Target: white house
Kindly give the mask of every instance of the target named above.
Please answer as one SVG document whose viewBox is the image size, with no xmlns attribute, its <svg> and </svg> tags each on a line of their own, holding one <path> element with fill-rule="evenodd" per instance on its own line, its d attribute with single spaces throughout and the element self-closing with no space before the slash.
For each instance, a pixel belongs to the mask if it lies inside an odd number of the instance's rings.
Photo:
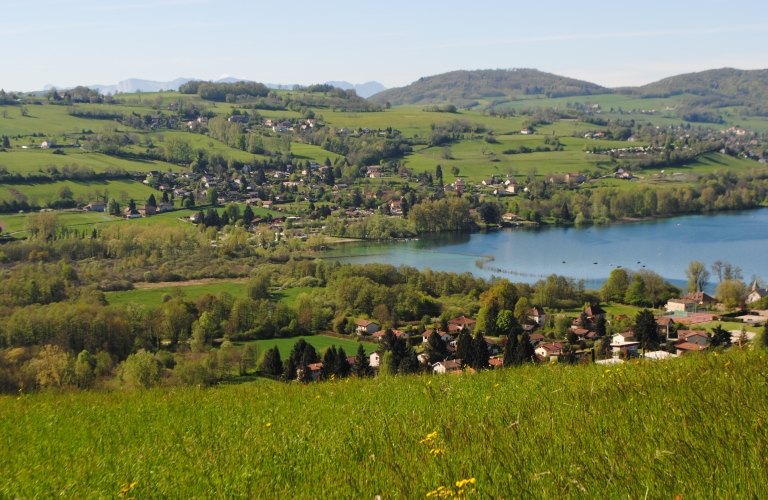
<svg viewBox="0 0 768 500">
<path fill-rule="evenodd" d="M 456 359 L 454 360 L 448 360 L 439 362 L 432 365 L 432 372 L 440 374 L 461 372 L 461 359 Z"/>
<path fill-rule="evenodd" d="M 439 332 L 440 331 L 437 332 L 441 339 L 447 344 L 452 340 L 451 336 L 446 332 Z M 429 329 L 422 334 L 423 342 L 426 343 L 431 335 L 435 330 Z"/>
<path fill-rule="evenodd" d="M 610 343 L 614 356 L 618 356 L 623 355 L 624 357 L 635 356 L 638 354 L 638 349 L 641 342 L 633 341 L 629 341 L 615 342 Z"/>
<path fill-rule="evenodd" d="M 102 202 L 91 202 L 86 206 L 86 210 L 90 211 L 99 212 L 105 212 L 106 210 L 106 203 Z"/>
<path fill-rule="evenodd" d="M 669 299 L 666 305 L 666 311 L 669 312 L 692 312 L 697 304 L 695 301 L 688 299 Z"/>
<path fill-rule="evenodd" d="M 534 306 L 534 307 L 530 309 L 527 313 L 528 319 L 540 326 L 543 326 L 546 322 L 547 317 L 542 307 L 538 306 Z"/>
<path fill-rule="evenodd" d="M 379 331 L 380 327 L 379 325 L 371 321 L 363 319 L 361 319 L 356 322 L 356 330 L 359 335 L 370 335 Z"/>
<path fill-rule="evenodd" d="M 563 344 L 558 342 L 554 342 L 550 343 L 539 343 L 535 350 L 536 355 L 543 359 L 556 360 L 561 353 L 563 348 Z"/>
<path fill-rule="evenodd" d="M 380 351 L 375 351 L 370 354 L 369 359 L 369 365 L 374 368 L 376 368 L 380 366 L 383 353 Z"/>
</svg>

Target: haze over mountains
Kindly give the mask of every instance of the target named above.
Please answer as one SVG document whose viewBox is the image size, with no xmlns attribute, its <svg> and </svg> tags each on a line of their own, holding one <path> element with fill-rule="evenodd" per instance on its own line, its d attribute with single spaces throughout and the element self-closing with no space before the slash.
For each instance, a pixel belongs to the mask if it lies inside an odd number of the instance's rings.
<svg viewBox="0 0 768 500">
<path fill-rule="evenodd" d="M 100 84 L 88 85 L 90 89 L 98 89 L 102 94 L 112 93 L 131 93 L 139 91 L 144 92 L 153 92 L 173 90 L 177 90 L 181 85 L 195 79 L 189 78 L 178 78 L 171 81 L 163 82 L 131 78 L 112 85 L 104 85 Z M 325 83 L 346 90 L 355 89 L 358 95 L 362 97 L 367 98 L 386 89 L 386 87 L 380 83 L 372 81 L 361 84 L 355 84 L 345 81 L 330 81 Z M 241 81 L 252 81 L 243 79 L 230 77 L 225 77 L 215 81 L 218 83 L 233 83 Z M 268 88 L 292 88 L 294 84 L 287 84 L 265 83 Z M 43 90 L 47 91 L 54 85 L 46 85 Z M 55 88 L 62 90 L 65 88 L 59 87 Z"/>
</svg>

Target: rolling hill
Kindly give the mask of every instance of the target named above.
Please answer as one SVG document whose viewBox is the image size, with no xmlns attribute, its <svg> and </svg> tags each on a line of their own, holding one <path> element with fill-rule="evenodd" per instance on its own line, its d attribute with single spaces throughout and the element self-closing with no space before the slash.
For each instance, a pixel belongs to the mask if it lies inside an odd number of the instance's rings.
<svg viewBox="0 0 768 500">
<path fill-rule="evenodd" d="M 505 98 L 513 95 L 544 94 L 548 97 L 560 97 L 599 94 L 610 92 L 607 88 L 588 82 L 531 69 L 498 69 L 496 70 L 477 70 L 469 71 L 461 70 L 423 78 L 405 87 L 388 89 L 371 97 L 374 101 L 382 103 L 389 102 L 393 105 L 422 104 L 441 102 L 449 102 L 462 107 L 468 106 L 480 99 Z"/>
<path fill-rule="evenodd" d="M 563 97 L 615 93 L 644 97 L 666 97 L 683 94 L 692 94 L 699 97 L 685 103 L 692 106 L 748 106 L 758 114 L 763 107 L 760 101 L 768 100 L 768 70 L 742 70 L 730 68 L 723 68 L 674 76 L 639 87 L 606 88 L 592 83 L 530 69 L 457 71 L 422 78 L 405 87 L 389 89 L 374 95 L 371 99 L 377 102 L 389 102 L 394 105 L 444 103 L 452 103 L 462 107 L 470 106 L 481 99 L 512 98 L 532 94 L 543 95 L 547 97 Z"/>
</svg>

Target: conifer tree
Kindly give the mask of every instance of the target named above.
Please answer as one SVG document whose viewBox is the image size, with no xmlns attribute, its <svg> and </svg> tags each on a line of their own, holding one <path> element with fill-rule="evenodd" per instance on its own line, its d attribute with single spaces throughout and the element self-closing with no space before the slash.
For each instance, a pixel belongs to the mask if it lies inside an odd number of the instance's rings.
<svg viewBox="0 0 768 500">
<path fill-rule="evenodd" d="M 536 360 L 534 348 L 530 341 L 530 337 L 527 331 L 524 331 L 519 340 L 515 353 L 515 364 L 520 364 L 526 362 L 532 362 Z"/>
<path fill-rule="evenodd" d="M 516 364 L 516 358 L 515 353 L 517 349 L 518 341 L 517 335 L 514 331 L 509 334 L 507 338 L 507 342 L 505 346 L 504 353 L 503 366 L 506 367 L 512 366 Z"/>
<path fill-rule="evenodd" d="M 347 377 L 350 375 L 352 367 L 347 358 L 347 355 L 343 347 L 340 347 L 337 352 L 337 362 L 334 373 L 335 373 L 336 377 L 343 378 Z"/>
<path fill-rule="evenodd" d="M 362 344 L 359 344 L 353 368 L 353 370 L 357 377 L 367 377 L 370 373 L 370 366 L 369 357 L 366 355 L 365 350 Z"/>
<path fill-rule="evenodd" d="M 564 221 L 570 221 L 571 217 L 570 213 L 568 209 L 567 203 L 564 200 L 561 210 L 560 218 Z"/>
<path fill-rule="evenodd" d="M 156 198 L 155 198 L 154 194 L 151 194 L 149 198 L 147 200 L 147 205 L 155 207 L 157 206 Z"/>
<path fill-rule="evenodd" d="M 462 331 L 459 335 L 457 341 L 457 355 L 462 362 L 462 365 L 467 365 L 472 366 L 472 339 L 467 331 Z"/>
<path fill-rule="evenodd" d="M 712 331 L 710 342 L 713 347 L 722 346 L 726 346 L 730 344 L 731 338 L 731 334 L 727 330 L 723 329 L 721 324 L 718 324 Z"/>
<path fill-rule="evenodd" d="M 655 317 L 651 311 L 644 309 L 636 314 L 634 336 L 640 342 L 650 346 L 658 344 L 658 328 Z"/>
<path fill-rule="evenodd" d="M 255 217 L 254 213 L 250 205 L 246 205 L 246 206 L 243 212 L 243 218 L 246 224 L 250 224 L 251 222 Z"/>
<path fill-rule="evenodd" d="M 479 370 L 486 369 L 489 365 L 488 361 L 489 359 L 488 345 L 482 332 L 481 331 L 477 331 L 472 341 L 472 363 L 471 365 L 474 369 Z"/>
<path fill-rule="evenodd" d="M 428 358 L 428 362 L 431 364 L 444 360 L 448 353 L 446 344 L 445 343 L 436 331 L 432 331 L 428 339 L 427 345 L 425 347 L 425 352 Z"/>
<path fill-rule="evenodd" d="M 334 375 L 336 371 L 338 362 L 338 357 L 335 345 L 333 345 L 327 349 L 323 357 L 322 363 L 323 363 L 322 373 L 323 379 L 327 379 Z"/>
<path fill-rule="evenodd" d="M 597 320 L 595 326 L 595 333 L 597 337 L 604 337 L 607 332 L 606 324 L 606 320 L 604 316 L 600 315 Z"/>
</svg>

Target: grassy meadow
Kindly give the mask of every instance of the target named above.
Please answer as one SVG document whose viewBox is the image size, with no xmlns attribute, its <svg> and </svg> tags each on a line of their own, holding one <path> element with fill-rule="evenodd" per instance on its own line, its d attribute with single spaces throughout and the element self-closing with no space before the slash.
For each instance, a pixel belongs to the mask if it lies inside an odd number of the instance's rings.
<svg viewBox="0 0 768 500">
<path fill-rule="evenodd" d="M 0 496 L 7 498 L 59 497 L 78 498 L 376 498 L 423 498 L 442 487 L 460 498 L 763 498 L 768 496 L 768 436 L 765 419 L 768 409 L 764 352 L 735 352 L 723 355 L 693 356 L 666 362 L 635 362 L 613 367 L 545 365 L 467 375 L 384 377 L 371 380 L 352 379 L 318 384 L 239 384 L 204 390 L 193 388 L 156 389 L 144 392 L 106 392 L 22 394 L 0 398 L 3 452 L 0 456 Z M 463 489 L 455 483 L 470 479 Z"/>
<path fill-rule="evenodd" d="M 268 349 L 277 346 L 283 358 L 287 357 L 296 342 L 302 339 L 313 346 L 318 352 L 322 352 L 326 349 L 332 346 L 343 347 L 348 357 L 356 354 L 359 345 L 362 344 L 367 354 L 369 354 L 377 349 L 377 345 L 370 342 L 360 342 L 323 335 L 313 335 L 288 338 L 279 338 L 263 340 L 259 340 L 255 342 L 259 347 L 259 351 L 263 353 Z"/>
<path fill-rule="evenodd" d="M 232 280 L 230 281 L 218 281 L 201 284 L 189 284 L 182 282 L 177 285 L 159 286 L 144 287 L 132 290 L 106 293 L 106 299 L 110 305 L 123 306 L 133 303 L 146 306 L 157 306 L 161 304 L 163 296 L 167 294 L 174 296 L 179 293 L 188 300 L 197 300 L 208 292 L 218 296 L 223 290 L 238 298 L 244 298 L 247 286 L 246 280 Z M 274 297 L 283 302 L 292 307 L 301 293 L 307 293 L 311 294 L 314 289 L 309 287 L 296 287 L 275 292 Z"/>
</svg>

